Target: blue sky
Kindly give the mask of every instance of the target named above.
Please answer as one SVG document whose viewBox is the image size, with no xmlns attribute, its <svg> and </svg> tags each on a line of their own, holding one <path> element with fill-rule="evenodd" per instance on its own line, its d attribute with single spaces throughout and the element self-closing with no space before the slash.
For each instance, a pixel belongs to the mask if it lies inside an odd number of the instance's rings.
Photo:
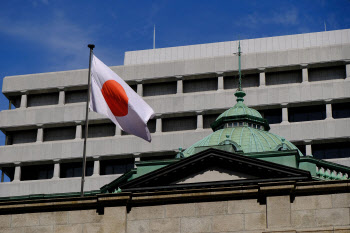
<svg viewBox="0 0 350 233">
<path fill-rule="evenodd" d="M 296 0 L 276 1 L 269 0 L 261 1 L 232 1 L 224 0 L 216 1 L 202 0 L 150 1 L 82 0 L 55 0 L 13 0 L 2 1 L 0 11 L 0 81 L 2 89 L 2 79 L 6 76 L 47 72 L 88 68 L 88 42 L 96 45 L 95 54 L 108 65 L 122 65 L 125 51 L 148 49 L 152 48 L 153 40 L 153 25 L 156 24 L 156 47 L 166 47 L 215 42 L 283 35 L 323 31 L 325 20 L 328 30 L 333 30 L 350 28 L 350 0 L 314 0 L 300 1 Z M 0 110 L 8 109 L 8 100 L 0 93 Z M 0 145 L 4 144 L 4 135 L 0 132 Z"/>
</svg>

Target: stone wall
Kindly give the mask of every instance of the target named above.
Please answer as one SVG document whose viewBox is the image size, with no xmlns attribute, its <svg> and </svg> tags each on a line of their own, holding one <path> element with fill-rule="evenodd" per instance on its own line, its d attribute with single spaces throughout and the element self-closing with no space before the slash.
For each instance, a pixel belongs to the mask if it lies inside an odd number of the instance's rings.
<svg viewBox="0 0 350 233">
<path fill-rule="evenodd" d="M 280 196 L 268 196 L 265 204 L 260 204 L 256 199 L 234 200 L 208 202 L 186 203 L 132 207 L 127 211 L 126 206 L 112 207 L 105 207 L 103 214 L 98 214 L 96 209 L 68 211 L 30 213 L 7 215 L 0 215 L 0 233 L 29 232 L 83 232 L 154 233 L 160 232 L 173 233 L 218 232 L 296 232 L 337 232 L 341 233 L 350 232 L 350 193 L 342 193 L 338 194 L 332 194 L 305 196 L 297 196 L 291 200 L 290 195 Z"/>
</svg>

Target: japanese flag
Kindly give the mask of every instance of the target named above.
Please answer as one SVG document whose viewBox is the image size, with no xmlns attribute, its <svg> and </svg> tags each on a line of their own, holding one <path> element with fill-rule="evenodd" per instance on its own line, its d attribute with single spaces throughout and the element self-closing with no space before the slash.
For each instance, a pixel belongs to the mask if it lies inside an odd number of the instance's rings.
<svg viewBox="0 0 350 233">
<path fill-rule="evenodd" d="M 91 90 L 89 107 L 91 110 L 106 116 L 114 122 L 119 128 L 128 133 L 142 138 L 150 142 L 151 140 L 151 136 L 147 124 L 148 120 L 154 116 L 154 111 L 139 95 L 114 72 L 94 55 L 92 55 L 91 66 Z"/>
</svg>

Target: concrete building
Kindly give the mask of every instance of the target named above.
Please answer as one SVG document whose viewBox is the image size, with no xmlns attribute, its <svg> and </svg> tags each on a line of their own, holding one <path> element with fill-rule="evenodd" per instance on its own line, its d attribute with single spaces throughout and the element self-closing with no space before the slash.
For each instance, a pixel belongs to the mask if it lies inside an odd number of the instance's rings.
<svg viewBox="0 0 350 233">
<path fill-rule="evenodd" d="M 142 161 L 173 158 L 179 151 L 179 147 L 187 148 L 211 133 L 210 124 L 222 113 L 235 104 L 234 93 L 237 87 L 237 58 L 233 53 L 237 53 L 238 41 L 227 42 L 138 51 L 126 52 L 123 66 L 111 67 L 114 71 L 126 80 L 153 108 L 158 116 L 149 122 L 153 141 L 149 143 L 120 131 L 104 117 L 92 112 L 89 113 L 89 136 L 87 152 L 88 156 L 86 190 L 96 190 L 133 168 L 135 161 Z M 343 30 L 256 39 L 241 40 L 242 50 L 243 87 L 247 95 L 245 102 L 248 106 L 257 110 L 269 121 L 272 132 L 285 138 L 295 144 L 303 154 L 350 166 L 350 82 L 350 29 Z M 87 85 L 87 70 L 70 71 L 5 77 L 3 83 L 3 93 L 15 108 L 0 112 L 0 128 L 6 135 L 6 145 L 0 148 L 0 166 L 10 178 L 12 182 L 0 183 L 0 197 L 39 194 L 77 192 L 80 186 L 81 161 L 83 146 L 84 114 Z"/>
</svg>

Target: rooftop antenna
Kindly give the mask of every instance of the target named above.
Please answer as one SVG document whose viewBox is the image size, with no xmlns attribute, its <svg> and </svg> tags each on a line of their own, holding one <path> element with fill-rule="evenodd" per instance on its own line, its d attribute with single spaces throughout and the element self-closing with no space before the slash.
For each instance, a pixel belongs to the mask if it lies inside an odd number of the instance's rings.
<svg viewBox="0 0 350 233">
<path fill-rule="evenodd" d="M 153 49 L 155 49 L 155 25 L 154 23 L 154 28 L 153 41 Z"/>
<path fill-rule="evenodd" d="M 324 26 L 326 32 L 326 22 L 324 20 Z"/>
</svg>

